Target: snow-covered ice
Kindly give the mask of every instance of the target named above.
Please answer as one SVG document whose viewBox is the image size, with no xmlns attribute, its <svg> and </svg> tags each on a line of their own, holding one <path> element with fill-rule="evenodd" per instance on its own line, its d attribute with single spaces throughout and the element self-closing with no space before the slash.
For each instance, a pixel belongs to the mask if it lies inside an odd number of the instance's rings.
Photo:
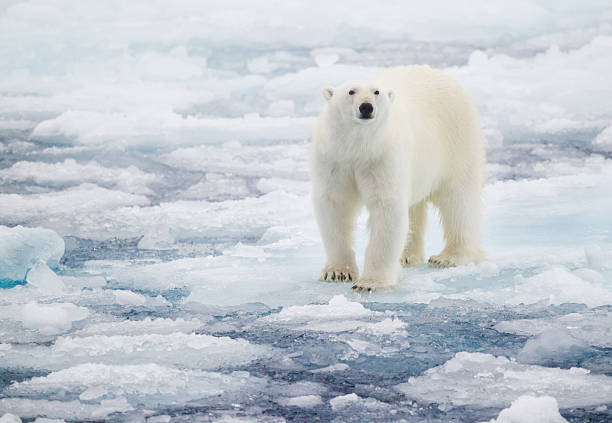
<svg viewBox="0 0 612 423">
<path fill-rule="evenodd" d="M 0 5 L 0 421 L 101 421 L 314 421 L 609 422 L 612 418 L 612 116 L 612 9 L 607 2 L 493 1 L 350 1 L 196 2 L 9 0 Z M 449 269 L 405 268 L 397 290 L 366 295 L 352 293 L 349 285 L 317 282 L 324 254 L 310 205 L 308 168 L 309 138 L 322 100 L 320 88 L 376 75 L 383 67 L 424 62 L 454 75 L 471 93 L 481 113 L 488 157 L 483 242 L 488 254 L 485 262 Z M 442 248 L 442 234 L 433 208 L 426 238 L 426 254 L 434 254 Z M 367 239 L 367 213 L 359 215 L 355 249 L 361 263 Z"/>
<path fill-rule="evenodd" d="M 567 423 L 567 420 L 560 415 L 557 402 L 555 398 L 547 396 L 539 397 L 527 396 L 522 396 L 515 400 L 509 408 L 502 410 L 496 419 L 492 419 L 489 423 Z"/>
</svg>

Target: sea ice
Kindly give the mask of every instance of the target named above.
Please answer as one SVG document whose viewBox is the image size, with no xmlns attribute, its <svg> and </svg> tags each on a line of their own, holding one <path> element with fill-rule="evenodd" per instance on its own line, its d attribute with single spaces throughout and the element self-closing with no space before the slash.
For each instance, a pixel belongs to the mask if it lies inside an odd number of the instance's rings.
<svg viewBox="0 0 612 423">
<path fill-rule="evenodd" d="M 605 348 L 612 348 L 612 312 L 605 309 L 593 309 L 580 312 L 572 313 L 554 317 L 548 317 L 533 319 L 519 319 L 497 323 L 494 327 L 497 331 L 530 336 L 539 335 L 546 332 L 565 334 L 572 339 L 576 340 L 580 340 L 590 345 Z"/>
<path fill-rule="evenodd" d="M 30 302 L 26 304 L 6 306 L 0 306 L 0 319 L 9 319 L 21 322 L 24 328 L 29 329 L 36 330 L 44 335 L 55 335 L 67 332 L 72 328 L 73 322 L 80 321 L 88 317 L 90 313 L 87 308 L 77 306 L 71 303 L 57 303 L 43 304 L 35 302 Z"/>
<path fill-rule="evenodd" d="M 424 403 L 437 403 L 455 406 L 496 407 L 507 407 L 513 400 L 522 395 L 551 396 L 557 400 L 561 408 L 581 407 L 606 403 L 612 401 L 612 377 L 592 374 L 587 370 L 580 368 L 563 369 L 521 364 L 503 357 L 496 357 L 491 354 L 460 352 L 444 364 L 427 370 L 423 375 L 410 378 L 408 382 L 398 385 L 397 389 L 408 397 Z"/>
<path fill-rule="evenodd" d="M 42 228 L 29 228 L 18 226 L 11 228 L 4 226 L 0 226 L 0 282 L 5 281 L 24 281 L 32 268 L 40 263 L 52 268 L 57 268 L 60 260 L 64 252 L 64 241 L 57 233 L 51 230 Z"/>
<path fill-rule="evenodd" d="M 66 1 L 8 0 L 0 10 L 0 140 L 0 225 L 0 238 L 0 414 L 11 413 L 30 422 L 37 418 L 166 422 L 176 420 L 285 422 L 299 417 L 305 421 L 480 421 L 499 416 L 497 422 L 528 418 L 559 423 L 559 407 L 568 421 L 609 419 L 612 282 L 610 212 L 612 208 L 611 132 L 612 16 L 608 1 L 584 0 L 579 3 L 534 1 L 410 2 L 395 0 L 377 4 L 366 1 L 253 2 L 249 1 L 151 3 L 141 0 L 70 4 Z M 316 281 L 325 256 L 311 206 L 308 162 L 312 129 L 322 104 L 321 87 L 377 76 L 383 67 L 425 62 L 454 76 L 469 92 L 481 114 L 488 160 L 482 233 L 486 262 L 446 269 L 404 268 L 396 290 L 363 295 L 351 292 L 350 285 Z M 444 238 L 433 206 L 425 243 L 426 257 L 443 249 Z M 361 266 L 368 239 L 367 212 L 359 213 L 354 247 Z"/>
<path fill-rule="evenodd" d="M 217 369 L 225 367 L 245 365 L 256 359 L 270 356 L 274 353 L 270 347 L 257 345 L 242 339 L 233 339 L 192 333 L 188 334 L 179 332 L 167 334 L 105 335 L 77 336 L 60 336 L 51 346 L 15 347 L 6 351 L 0 351 L 0 357 L 6 365 L 25 366 L 33 368 L 60 369 L 68 365 L 91 363 L 112 364 L 118 361 L 124 364 L 139 364 L 153 362 L 163 365 L 173 365 L 196 369 Z"/>
<path fill-rule="evenodd" d="M 559 412 L 557 401 L 553 397 L 547 396 L 537 397 L 525 395 L 520 397 L 513 401 L 510 407 L 502 410 L 497 418 L 490 421 L 489 423 L 567 423 L 567 420 L 563 418 Z"/>
<path fill-rule="evenodd" d="M 142 403 L 171 405 L 179 399 L 187 401 L 240 391 L 245 395 L 250 388 L 258 390 L 265 386 L 265 380 L 252 377 L 246 372 L 236 372 L 225 374 L 195 370 L 182 370 L 150 363 L 137 365 L 110 365 L 86 363 L 54 372 L 46 376 L 33 378 L 27 381 L 12 384 L 6 391 L 14 395 L 41 395 L 49 399 L 62 399 L 62 392 L 69 392 L 79 396 L 79 400 L 99 403 L 104 400 L 126 398 L 135 405 Z"/>
</svg>

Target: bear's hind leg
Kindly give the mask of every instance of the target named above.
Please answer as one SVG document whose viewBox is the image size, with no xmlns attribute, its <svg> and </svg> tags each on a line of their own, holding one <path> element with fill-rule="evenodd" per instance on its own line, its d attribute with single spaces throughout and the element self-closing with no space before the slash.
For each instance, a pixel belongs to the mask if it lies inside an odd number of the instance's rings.
<svg viewBox="0 0 612 423">
<path fill-rule="evenodd" d="M 445 237 L 445 247 L 442 252 L 429 258 L 428 264 L 433 267 L 449 267 L 466 264 L 470 262 L 477 262 L 485 257 L 480 245 L 480 231 L 482 200 L 479 186 L 474 182 L 471 187 L 467 184 L 463 186 L 452 186 L 442 189 L 431 199 L 439 209 Z"/>
<path fill-rule="evenodd" d="M 401 259 L 401 263 L 403 267 L 417 266 L 423 263 L 424 259 L 424 235 L 427 218 L 427 201 L 424 200 L 419 203 L 411 207 L 409 211 L 410 223 L 410 231 L 407 237 L 406 244 L 403 251 Z"/>
</svg>

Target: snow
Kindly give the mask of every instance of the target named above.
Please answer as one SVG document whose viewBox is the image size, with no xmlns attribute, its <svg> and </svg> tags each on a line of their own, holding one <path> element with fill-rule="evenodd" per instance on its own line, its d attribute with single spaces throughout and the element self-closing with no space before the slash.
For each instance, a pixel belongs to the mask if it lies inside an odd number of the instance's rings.
<svg viewBox="0 0 612 423">
<path fill-rule="evenodd" d="M 491 420 L 490 423 L 565 423 L 568 421 L 562 417 L 559 412 L 557 402 L 554 397 L 545 396 L 541 397 L 527 396 L 521 396 L 511 403 L 510 407 L 501 411 L 497 419 Z"/>
<path fill-rule="evenodd" d="M 0 418 L 5 420 L 256 421 L 344 421 L 609 421 L 611 415 L 612 195 L 611 129 L 612 15 L 608 2 L 486 1 L 455 2 L 279 1 L 172 2 L 118 1 L 76 3 L 65 0 L 11 0 L 0 5 L 0 257 Z M 483 243 L 488 255 L 484 262 L 449 269 L 405 268 L 395 291 L 360 295 L 352 292 L 349 285 L 316 281 L 325 257 L 311 206 L 308 162 L 312 129 L 323 100 L 321 88 L 377 75 L 384 67 L 425 62 L 454 76 L 475 99 L 487 143 L 487 176 L 484 195 Z M 426 235 L 426 257 L 443 249 L 443 235 L 432 207 Z M 355 249 L 360 266 L 368 237 L 366 212 L 358 215 Z"/>
</svg>

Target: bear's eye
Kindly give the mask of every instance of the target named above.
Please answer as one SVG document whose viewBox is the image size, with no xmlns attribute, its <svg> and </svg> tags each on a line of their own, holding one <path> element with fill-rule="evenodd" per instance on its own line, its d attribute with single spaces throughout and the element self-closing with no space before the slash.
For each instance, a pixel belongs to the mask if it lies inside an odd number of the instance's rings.
<svg viewBox="0 0 612 423">
<path fill-rule="evenodd" d="M 374 91 L 375 96 L 376 95 L 379 95 L 379 93 L 380 95 L 379 90 L 378 90 Z"/>
<path fill-rule="evenodd" d="M 347 93 L 350 95 L 354 95 L 355 93 L 355 91 L 353 90 L 351 90 Z"/>
</svg>

